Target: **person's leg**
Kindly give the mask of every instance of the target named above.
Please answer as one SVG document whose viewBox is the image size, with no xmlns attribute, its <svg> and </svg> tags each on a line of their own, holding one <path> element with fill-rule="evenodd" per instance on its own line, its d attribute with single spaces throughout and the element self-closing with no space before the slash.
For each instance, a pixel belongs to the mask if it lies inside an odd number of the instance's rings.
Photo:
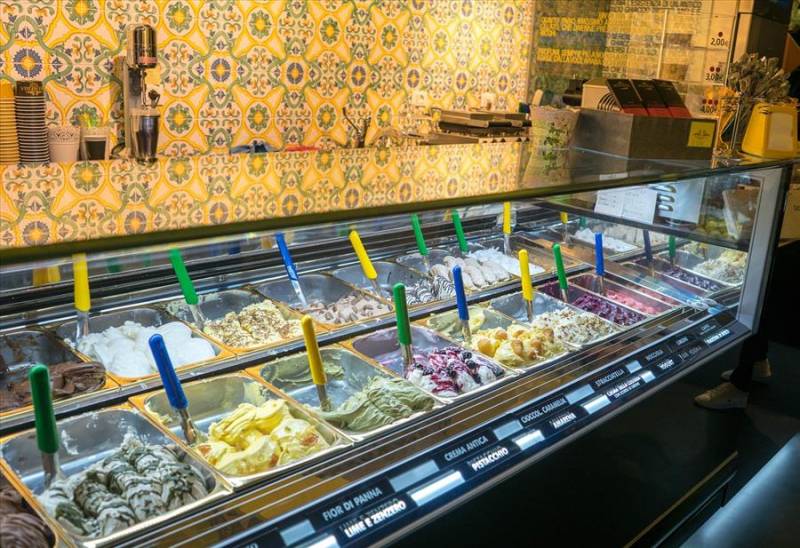
<svg viewBox="0 0 800 548">
<path fill-rule="evenodd" d="M 757 333 L 751 336 L 744 342 L 738 365 L 730 374 L 729 382 L 738 389 L 745 392 L 749 392 L 752 384 L 753 371 L 755 362 L 766 357 L 766 353 L 761 335 Z"/>
<path fill-rule="evenodd" d="M 739 365 L 736 369 L 723 372 L 722 376 L 723 380 L 729 381 L 742 391 L 750 392 L 751 382 L 766 382 L 771 376 L 771 367 L 767 356 L 768 346 L 768 340 L 763 330 L 748 338 L 743 347 Z"/>
<path fill-rule="evenodd" d="M 763 334 L 757 333 L 752 335 L 744 342 L 737 367 L 729 374 L 729 382 L 725 382 L 697 396 L 694 401 L 699 405 L 706 408 L 720 410 L 746 407 L 748 395 L 752 385 L 755 363 L 766 359 L 767 340 Z"/>
</svg>

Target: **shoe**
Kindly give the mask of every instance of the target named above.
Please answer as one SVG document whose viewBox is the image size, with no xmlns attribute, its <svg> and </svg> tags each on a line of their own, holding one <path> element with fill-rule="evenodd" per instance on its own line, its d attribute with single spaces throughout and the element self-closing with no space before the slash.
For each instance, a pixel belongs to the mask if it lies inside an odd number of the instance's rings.
<svg viewBox="0 0 800 548">
<path fill-rule="evenodd" d="M 752 379 L 754 382 L 765 383 L 771 378 L 772 374 L 770 363 L 768 359 L 765 359 L 754 362 L 753 368 Z M 729 381 L 732 374 L 733 370 L 726 370 L 721 374 L 721 378 L 725 381 Z"/>
<path fill-rule="evenodd" d="M 743 409 L 747 406 L 748 393 L 740 390 L 730 383 L 726 382 L 695 397 L 694 401 L 699 405 L 705 408 L 717 410 L 734 409 Z"/>
</svg>

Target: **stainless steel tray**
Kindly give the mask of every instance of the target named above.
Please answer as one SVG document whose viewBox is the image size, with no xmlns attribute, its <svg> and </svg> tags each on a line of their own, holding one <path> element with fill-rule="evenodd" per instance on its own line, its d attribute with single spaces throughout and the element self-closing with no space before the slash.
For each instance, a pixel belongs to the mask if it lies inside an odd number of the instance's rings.
<svg viewBox="0 0 800 548">
<path fill-rule="evenodd" d="M 414 269 L 421 272 L 426 273 L 425 264 L 422 255 L 417 252 L 407 254 L 396 257 L 394 260 L 401 265 Z M 451 254 L 446 249 L 440 248 L 429 248 L 428 260 L 431 266 L 442 263 L 445 257 Z"/>
<path fill-rule="evenodd" d="M 736 282 L 726 281 L 714 276 L 698 271 L 697 267 L 708 260 L 712 260 L 711 258 L 707 259 L 698 255 L 680 249 L 676 251 L 675 261 L 675 265 L 687 270 L 696 275 L 715 282 L 725 287 L 737 287 L 742 284 L 743 278 Z M 655 256 L 665 261 L 669 260 L 668 253 L 660 253 Z M 720 249 L 715 246 L 713 249 Z M 715 254 L 719 256 L 720 252 Z"/>
<path fill-rule="evenodd" d="M 663 276 L 655 271 L 652 276 L 647 268 L 633 263 L 628 262 L 621 265 L 622 268 L 615 270 L 615 276 L 629 282 L 659 293 L 663 293 L 675 299 L 685 303 L 691 304 L 701 302 L 707 294 L 699 288 L 679 281 L 673 278 Z"/>
<path fill-rule="evenodd" d="M 529 254 L 530 272 L 533 278 L 544 276 L 555 271 L 555 265 L 553 256 L 546 249 L 542 248 L 526 237 L 522 234 L 512 234 L 510 237 L 510 246 L 513 258 L 516 259 L 520 250 L 527 250 Z M 501 252 L 504 250 L 504 239 L 501 237 L 491 237 L 489 238 L 482 238 L 468 242 L 470 252 L 482 249 L 489 249 L 493 248 Z M 565 256 L 563 260 L 565 268 L 575 267 L 579 264 L 576 260 Z"/>
<path fill-rule="evenodd" d="M 328 375 L 326 390 L 332 409 L 336 408 L 361 389 L 374 377 L 392 377 L 389 373 L 376 363 L 368 360 L 345 348 L 335 346 L 320 349 L 321 356 L 327 370 L 329 366 L 341 368 L 342 372 L 339 376 Z M 312 415 L 317 416 L 320 404 L 318 393 L 310 377 L 307 354 L 301 353 L 276 360 L 265 365 L 247 369 L 248 373 L 264 380 L 281 392 L 304 406 Z M 416 412 L 410 416 L 387 425 L 364 432 L 341 428 L 344 433 L 352 439 L 361 440 L 397 427 L 428 412 Z M 433 408 L 441 406 L 440 402 L 435 398 L 431 397 Z"/>
<path fill-rule="evenodd" d="M 343 343 L 347 347 L 351 348 L 358 353 L 376 361 L 399 377 L 405 378 L 403 360 L 397 338 L 396 327 L 392 327 L 357 337 Z M 411 329 L 412 347 L 414 352 L 442 349 L 451 346 L 460 346 L 454 342 L 438 335 L 431 330 L 412 324 Z M 494 361 L 476 353 L 472 356 L 480 364 L 491 368 L 495 373 L 496 379 L 489 383 L 481 385 L 477 389 L 451 397 L 446 395 L 434 394 L 438 398 L 447 401 L 456 401 L 471 397 L 498 382 L 515 375 L 512 369 L 506 368 Z"/>
<path fill-rule="evenodd" d="M 659 287 L 660 291 L 654 288 L 645 286 L 635 281 L 619 275 L 606 272 L 605 276 L 607 280 L 619 285 L 629 288 L 637 292 L 675 308 L 683 305 L 687 303 L 664 293 L 666 288 L 657 284 L 652 284 L 656 287 Z"/>
<path fill-rule="evenodd" d="M 660 316 L 672 310 L 674 307 L 635 290 L 635 288 L 618 284 L 613 281 L 608 279 L 604 279 L 604 283 L 607 293 L 609 290 L 615 295 L 605 294 L 601 293 L 600 280 L 595 274 L 587 273 L 569 278 L 569 283 L 574 284 L 595 294 L 616 303 L 650 317 Z M 653 309 L 653 311 L 646 311 L 620 301 L 616 296 L 616 294 L 633 299 L 645 306 Z"/>
<path fill-rule="evenodd" d="M 687 275 L 695 278 L 702 283 L 705 283 L 709 287 L 703 287 L 693 282 L 675 276 L 668 273 L 673 267 L 669 262 L 654 257 L 652 266 L 654 273 L 661 277 L 679 282 L 685 286 L 687 285 L 695 288 L 699 295 L 707 295 L 712 294 L 726 287 L 725 285 L 684 269 L 677 267 L 679 270 L 683 270 Z M 632 264 L 638 267 L 643 272 L 649 273 L 649 267 L 646 263 L 646 259 L 642 258 L 637 260 L 632 263 L 625 263 L 626 266 Z"/>
<path fill-rule="evenodd" d="M 445 258 L 450 257 L 457 259 L 463 259 L 461 252 L 457 247 L 449 249 L 429 249 L 428 261 L 431 267 L 431 274 L 452 281 L 451 268 L 445 265 Z M 518 277 L 507 272 L 504 268 L 502 272 L 504 276 L 501 280 L 473 287 L 471 286 L 467 277 L 469 272 L 464 271 L 465 290 L 471 294 L 478 293 L 485 290 L 506 285 L 518 279 Z M 402 256 L 395 259 L 398 263 L 423 272 L 427 271 L 421 256 L 417 253 Z M 447 274 L 445 277 L 442 267 Z"/>
<path fill-rule="evenodd" d="M 90 317 L 89 322 L 90 333 L 98 333 L 112 327 L 119 327 L 127 321 L 132 321 L 147 327 L 157 327 L 174 320 L 159 309 L 147 307 L 137 307 L 109 312 Z M 210 343 L 215 353 L 214 358 L 185 365 L 176 369 L 192 368 L 212 363 L 230 357 L 232 353 L 205 336 L 189 325 L 194 337 L 204 339 Z M 76 336 L 76 321 L 72 320 L 61 324 L 56 328 L 55 333 L 79 355 L 86 361 L 92 361 L 92 358 L 82 353 L 70 344 Z M 121 385 L 133 383 L 148 379 L 155 378 L 158 374 L 156 370 L 150 375 L 138 377 L 126 377 L 115 374 L 109 370 L 106 363 L 107 374 Z"/>
<path fill-rule="evenodd" d="M 231 374 L 189 383 L 183 385 L 189 404 L 188 410 L 196 427 L 206 435 L 212 424 L 224 418 L 243 403 L 249 403 L 257 406 L 269 400 L 282 399 L 287 402 L 290 414 L 296 418 L 306 420 L 312 424 L 329 445 L 329 447 L 299 460 L 277 466 L 265 471 L 247 475 L 233 475 L 214 468 L 229 484 L 237 488 L 254 483 L 330 454 L 350 445 L 351 441 L 325 423 L 312 416 L 304 409 L 286 398 L 282 398 L 263 383 L 243 374 Z M 189 452 L 198 460 L 204 460 L 202 455 L 183 438 L 179 416 L 170 405 L 165 392 L 161 390 L 132 398 L 131 403 L 153 422 L 161 428 L 168 432 Z"/>
<path fill-rule="evenodd" d="M 611 236 L 610 238 L 620 243 L 619 246 L 625 248 L 618 250 L 608 246 L 604 245 L 604 253 L 610 258 L 621 256 L 627 256 L 637 252 L 641 252 L 642 246 L 631 243 L 622 239 Z M 569 240 L 570 244 L 574 244 L 594 248 L 595 244 L 593 235 L 591 240 L 587 240 L 578 238 L 574 235 L 582 228 L 571 223 L 568 228 Z M 564 233 L 563 225 L 558 225 L 550 226 L 548 229 L 551 235 L 562 238 Z M 604 234 L 604 244 L 608 242 L 608 237 L 605 236 L 605 229 L 609 223 L 604 223 L 592 222 L 594 226 L 590 229 L 593 233 L 597 231 L 598 226 Z"/>
<path fill-rule="evenodd" d="M 569 353 L 575 347 L 559 342 L 562 347 L 563 351 L 543 359 L 523 361 L 520 365 L 509 364 L 499 360 L 496 356 L 487 354 L 477 347 L 475 333 L 479 331 L 498 328 L 506 329 L 515 324 L 525 326 L 527 323 L 519 322 L 503 314 L 482 306 L 475 305 L 469 307 L 470 315 L 470 324 L 474 325 L 472 337 L 473 341 L 472 348 L 488 358 L 493 360 L 507 367 L 517 370 L 525 370 L 540 367 L 552 362 Z M 450 311 L 430 316 L 415 323 L 430 329 L 454 341 L 461 346 L 467 346 L 463 334 L 457 311 Z"/>
<path fill-rule="evenodd" d="M 380 296 L 391 301 L 393 286 L 397 283 L 402 283 L 406 286 L 407 296 L 412 294 L 413 287 L 421 283 L 430 283 L 430 279 L 422 273 L 396 263 L 385 261 L 377 261 L 373 263 L 378 275 L 377 280 L 381 290 Z M 334 270 L 330 274 L 343 281 L 370 293 L 374 294 L 372 283 L 364 276 L 363 271 L 359 264 Z M 409 302 L 409 306 L 417 306 L 450 298 L 454 298 L 455 292 L 451 285 L 452 292 L 439 298 L 433 298 L 416 302 Z"/>
<path fill-rule="evenodd" d="M 614 324 L 600 317 L 575 308 L 538 291 L 534 295 L 534 318 L 542 315 L 564 309 L 568 309 L 578 313 L 590 314 L 609 329 L 606 334 L 581 343 L 561 340 L 567 344 L 583 348 L 607 339 L 619 333 L 621 329 Z M 521 322 L 527 322 L 527 308 L 521 293 L 515 293 L 493 299 L 487 304 L 491 307 Z"/>
<path fill-rule="evenodd" d="M 69 477 L 82 471 L 107 457 L 121 445 L 127 432 L 135 433 L 143 442 L 168 446 L 184 462 L 191 464 L 200 474 L 204 481 L 209 495 L 175 510 L 171 510 L 104 537 L 90 538 L 73 534 L 49 513 L 37 497 L 45 490 L 41 459 L 37 446 L 35 431 L 31 430 L 12 435 L 0 441 L 0 463 L 7 473 L 29 492 L 32 503 L 61 538 L 70 540 L 78 546 L 112 546 L 127 538 L 135 538 L 137 534 L 155 525 L 168 521 L 181 514 L 190 512 L 228 494 L 229 490 L 205 463 L 196 460 L 130 406 L 122 405 L 69 418 L 59 422 L 58 427 L 61 443 L 58 455 L 65 475 Z"/>
<path fill-rule="evenodd" d="M 0 393 L 6 392 L 9 384 L 24 381 L 32 365 L 41 364 L 50 366 L 66 362 L 84 362 L 85 360 L 54 335 L 50 332 L 38 329 L 19 329 L 0 334 L 0 362 L 4 362 L 8 369 L 0 375 Z M 109 375 L 105 375 L 105 379 L 97 388 L 53 401 L 55 405 L 68 401 L 73 402 L 102 391 L 110 391 L 118 388 L 118 384 L 111 379 Z M 33 411 L 31 404 L 9 409 L 5 411 L 0 411 L 0 419 L 10 416 Z"/>
<path fill-rule="evenodd" d="M 261 295 L 246 288 L 228 289 L 200 295 L 198 307 L 207 320 L 217 320 L 225 317 L 228 313 L 233 312 L 237 313 L 247 306 L 267 301 L 275 305 L 286 320 L 294 320 L 299 322 L 300 315 L 282 304 L 265 298 Z M 231 346 L 224 341 L 203 332 L 205 337 L 228 349 L 237 354 L 243 354 L 262 349 L 276 347 L 301 338 L 301 336 L 291 337 L 275 342 L 245 347 Z M 182 300 L 175 300 L 161 305 L 166 312 L 197 329 L 189 306 Z"/>
<path fill-rule="evenodd" d="M 328 329 L 337 329 L 358 323 L 367 322 L 391 314 L 391 308 L 386 300 L 375 297 L 331 276 L 323 274 L 305 274 L 300 277 L 300 284 L 304 295 L 308 302 L 320 301 L 325 304 L 331 304 L 348 295 L 353 293 L 386 306 L 387 311 L 365 319 L 338 324 L 315 320 L 316 323 Z M 306 313 L 288 278 L 255 285 L 254 290 L 270 298 L 281 302 L 301 313 Z"/>
<path fill-rule="evenodd" d="M 614 321 L 612 322 L 623 328 L 631 328 L 649 319 L 649 317 L 628 307 L 605 298 L 586 290 L 569 284 L 568 289 L 568 304 L 573 307 L 582 310 L 580 307 L 575 304 L 575 300 L 579 298 L 583 295 L 587 295 L 602 300 L 610 306 L 618 308 L 631 314 L 636 321 L 629 324 L 624 324 Z M 552 282 L 539 287 L 538 289 L 547 294 L 554 297 L 559 294 L 559 290 L 557 282 Z M 609 320 L 592 311 L 584 310 L 584 311 L 597 315 L 602 318 Z"/>
</svg>

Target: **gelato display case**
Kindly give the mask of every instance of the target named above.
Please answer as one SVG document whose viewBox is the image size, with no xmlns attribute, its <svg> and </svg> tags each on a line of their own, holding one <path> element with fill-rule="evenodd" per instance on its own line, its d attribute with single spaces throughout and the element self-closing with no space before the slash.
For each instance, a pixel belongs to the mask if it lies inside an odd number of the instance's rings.
<svg viewBox="0 0 800 548">
<path fill-rule="evenodd" d="M 0 471 L 41 538 L 49 545 L 340 546 L 437 539 L 445 529 L 460 530 L 479 512 L 501 520 L 502 497 L 521 497 L 538 541 L 584 542 L 603 534 L 603 544 L 658 544 L 683 520 L 720 499 L 735 470 L 736 419 L 699 409 L 691 398 L 714 385 L 722 368 L 730 368 L 743 341 L 758 327 L 793 161 L 713 167 L 706 163 L 629 160 L 577 150 L 545 155 L 519 142 L 349 152 L 272 153 L 269 160 L 304 175 L 303 199 L 290 200 L 273 172 L 228 174 L 228 188 L 212 170 L 198 170 L 192 184 L 207 189 L 188 199 L 187 211 L 216 205 L 197 201 L 202 194 L 232 205 L 216 217 L 158 210 L 122 209 L 118 215 L 140 220 L 74 230 L 74 220 L 50 207 L 47 225 L 38 210 L 21 210 L 13 222 L 3 217 L 0 268 Z M 37 363 L 50 369 L 61 469 L 55 478 L 43 470 L 27 373 Z M 160 334 L 188 402 L 178 406 L 147 344 Z M 107 188 L 123 188 L 137 165 L 105 170 Z M 82 254 L 86 257 L 90 301 L 88 318 L 78 299 Z M 658 196 L 690 184 L 696 204 L 673 204 Z M 734 224 L 724 204 L 740 190 L 753 199 L 749 208 L 737 208 Z M 311 367 L 308 328 L 319 345 L 320 371 Z M 485 523 L 450 539 L 489 538 Z M 48 231 L 46 243 L 30 244 L 32 225 Z M 671 215 L 675 206 L 697 215 Z M 323 174 L 324 165 L 347 166 Z"/>
</svg>

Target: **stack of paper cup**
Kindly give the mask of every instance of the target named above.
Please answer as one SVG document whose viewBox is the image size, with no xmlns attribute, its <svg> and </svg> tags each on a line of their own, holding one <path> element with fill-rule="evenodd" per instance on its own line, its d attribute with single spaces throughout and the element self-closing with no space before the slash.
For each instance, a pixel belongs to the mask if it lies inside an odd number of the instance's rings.
<svg viewBox="0 0 800 548">
<path fill-rule="evenodd" d="M 15 164 L 19 163 L 19 151 L 17 137 L 17 131 L 15 115 L 14 98 L 14 87 L 12 83 L 8 81 L 0 81 L 0 164 Z"/>
<path fill-rule="evenodd" d="M 16 84 L 15 105 L 20 162 L 25 163 L 44 163 L 49 162 L 48 132 L 45 123 L 45 101 L 43 85 L 41 81 L 21 81 Z"/>
<path fill-rule="evenodd" d="M 74 162 L 78 160 L 78 155 L 80 147 L 81 133 L 81 128 L 77 126 L 67 125 L 63 126 L 52 126 L 48 128 L 50 159 L 51 162 Z"/>
</svg>

